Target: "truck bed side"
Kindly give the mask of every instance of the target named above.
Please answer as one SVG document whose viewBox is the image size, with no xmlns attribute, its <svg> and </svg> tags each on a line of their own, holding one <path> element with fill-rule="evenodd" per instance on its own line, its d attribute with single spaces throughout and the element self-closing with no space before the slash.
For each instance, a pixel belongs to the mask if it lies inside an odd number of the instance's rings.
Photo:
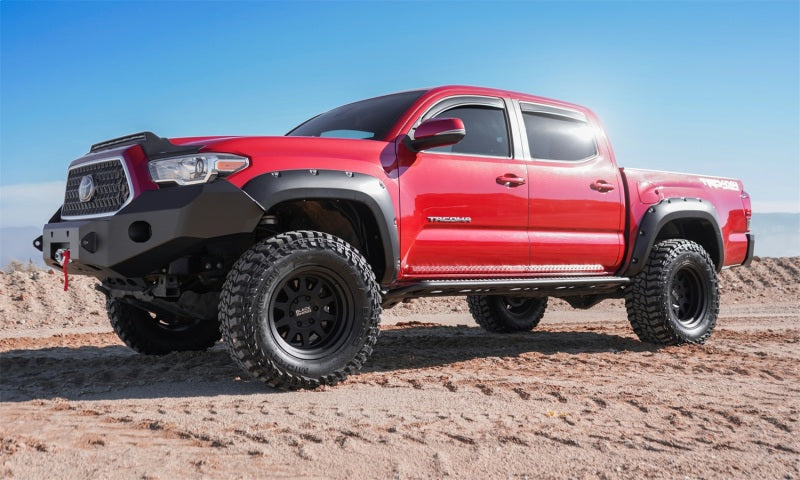
<svg viewBox="0 0 800 480">
<path fill-rule="evenodd" d="M 653 242 L 679 235 L 693 237 L 707 249 L 717 263 L 717 269 L 746 263 L 752 255 L 752 237 L 749 233 L 749 220 L 751 213 L 749 197 L 744 191 L 741 180 L 728 178 L 628 168 L 620 168 L 626 187 L 629 205 L 627 236 L 630 240 L 627 245 L 626 264 L 632 266 L 639 261 L 634 252 L 638 238 L 646 235 L 653 238 Z M 642 232 L 641 228 L 647 215 L 660 205 L 664 206 L 675 201 L 682 202 L 683 210 L 693 204 L 698 211 L 710 212 L 716 221 L 715 229 L 722 247 L 719 252 L 708 230 L 710 221 L 698 219 L 695 225 L 689 217 L 660 226 L 658 232 Z"/>
</svg>

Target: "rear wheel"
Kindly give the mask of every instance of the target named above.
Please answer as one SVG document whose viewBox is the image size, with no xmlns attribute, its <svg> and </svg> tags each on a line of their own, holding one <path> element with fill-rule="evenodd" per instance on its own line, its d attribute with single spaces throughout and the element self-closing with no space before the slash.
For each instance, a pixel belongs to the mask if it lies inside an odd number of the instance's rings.
<svg viewBox="0 0 800 480">
<path fill-rule="evenodd" d="M 219 314 L 224 338 L 233 359 L 252 376 L 274 386 L 294 388 L 313 388 L 321 384 L 334 384 L 359 370 L 371 353 L 379 333 L 380 293 L 372 270 L 362 255 L 345 241 L 324 233 L 308 231 L 296 231 L 278 235 L 256 244 L 237 261 L 228 276 L 222 290 Z"/>
<path fill-rule="evenodd" d="M 644 270 L 632 278 L 632 283 L 626 292 L 626 306 L 629 320 L 635 332 L 643 341 L 659 344 L 703 343 L 709 338 L 716 324 L 719 306 L 719 287 L 714 265 L 707 252 L 698 244 L 689 240 L 674 239 L 661 242 L 654 246 Z"/>
<path fill-rule="evenodd" d="M 220 338 L 219 322 L 215 320 L 203 320 L 152 313 L 110 297 L 106 304 L 109 319 L 112 327 L 121 340 L 129 347 L 139 353 L 155 355 L 161 355 L 176 351 L 206 350 L 215 344 Z"/>
<path fill-rule="evenodd" d="M 485 296 L 468 296 L 467 300 L 470 311 L 476 322 L 487 331 L 499 333 L 505 333 L 531 330 L 537 326 L 544 314 L 547 304 L 547 298 L 517 297 L 497 296 L 487 295 Z"/>
</svg>

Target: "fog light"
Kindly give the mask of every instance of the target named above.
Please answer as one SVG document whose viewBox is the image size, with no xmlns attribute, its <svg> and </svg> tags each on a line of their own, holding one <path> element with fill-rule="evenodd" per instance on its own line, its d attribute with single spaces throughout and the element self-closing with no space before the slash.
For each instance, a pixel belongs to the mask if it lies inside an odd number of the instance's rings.
<svg viewBox="0 0 800 480">
<path fill-rule="evenodd" d="M 128 230 L 128 234 L 131 240 L 137 243 L 143 243 L 147 241 L 151 238 L 152 234 L 151 227 L 149 223 L 144 221 L 136 221 L 130 225 Z"/>
</svg>

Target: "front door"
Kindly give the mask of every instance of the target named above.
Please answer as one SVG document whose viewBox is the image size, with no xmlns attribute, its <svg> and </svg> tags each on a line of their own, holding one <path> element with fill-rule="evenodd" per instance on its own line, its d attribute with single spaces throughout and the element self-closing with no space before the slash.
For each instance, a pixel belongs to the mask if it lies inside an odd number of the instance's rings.
<svg viewBox="0 0 800 480">
<path fill-rule="evenodd" d="M 500 98 L 465 97 L 447 99 L 431 109 L 423 118 L 460 118 L 465 125 L 466 137 L 457 144 L 416 153 L 404 152 L 400 154 L 401 272 L 404 277 L 442 278 L 507 276 L 514 271 L 524 272 L 529 262 L 528 227 L 528 182 L 527 161 L 514 155 L 505 103 Z"/>
</svg>

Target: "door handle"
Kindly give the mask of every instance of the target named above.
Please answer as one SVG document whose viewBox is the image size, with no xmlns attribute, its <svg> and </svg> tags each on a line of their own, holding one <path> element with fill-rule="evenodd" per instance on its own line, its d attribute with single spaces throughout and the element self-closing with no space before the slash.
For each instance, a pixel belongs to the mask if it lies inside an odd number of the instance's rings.
<svg viewBox="0 0 800 480">
<path fill-rule="evenodd" d="M 590 188 L 599 192 L 604 193 L 609 191 L 614 190 L 614 186 L 604 180 L 598 180 L 590 185 Z"/>
<path fill-rule="evenodd" d="M 503 185 L 507 187 L 518 186 L 525 184 L 525 179 L 512 174 L 507 173 L 503 175 L 496 178 L 496 182 L 501 185 Z"/>
</svg>

